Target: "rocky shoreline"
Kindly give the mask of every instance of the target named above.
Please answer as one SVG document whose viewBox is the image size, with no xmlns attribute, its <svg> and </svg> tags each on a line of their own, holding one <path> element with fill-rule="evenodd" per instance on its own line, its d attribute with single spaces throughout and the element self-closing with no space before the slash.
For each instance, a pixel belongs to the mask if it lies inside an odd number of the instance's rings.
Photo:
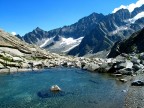
<svg viewBox="0 0 144 108">
<path fill-rule="evenodd" d="M 128 89 L 125 101 L 125 106 L 123 107 L 128 108 L 143 108 L 144 106 L 144 87 L 140 86 L 129 86 L 129 89 Z M 135 76 L 134 75 L 133 80 L 140 80 L 144 81 L 143 77 L 144 79 L 144 74 L 140 74 L 140 75 Z M 130 84 L 130 83 L 131 82 L 127 83 Z"/>
</svg>

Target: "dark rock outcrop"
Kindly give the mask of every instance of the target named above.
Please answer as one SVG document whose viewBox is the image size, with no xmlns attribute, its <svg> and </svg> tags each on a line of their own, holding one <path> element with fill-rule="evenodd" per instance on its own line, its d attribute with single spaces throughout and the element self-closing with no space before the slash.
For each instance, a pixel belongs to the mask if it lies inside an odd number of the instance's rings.
<svg viewBox="0 0 144 108">
<path fill-rule="evenodd" d="M 134 53 L 132 52 L 139 53 L 144 52 L 144 44 L 143 46 L 144 40 L 144 27 L 143 29 L 135 33 L 129 38 L 122 41 L 116 42 L 114 46 L 112 47 L 111 51 L 108 56 L 109 58 L 118 56 L 119 55 L 123 53 L 129 54 L 130 53 Z"/>
</svg>

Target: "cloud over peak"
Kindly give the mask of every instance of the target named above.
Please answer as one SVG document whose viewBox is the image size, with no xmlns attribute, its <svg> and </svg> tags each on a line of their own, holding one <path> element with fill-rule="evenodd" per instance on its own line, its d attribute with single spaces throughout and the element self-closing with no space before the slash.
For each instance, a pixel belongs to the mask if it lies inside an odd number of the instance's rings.
<svg viewBox="0 0 144 108">
<path fill-rule="evenodd" d="M 128 9 L 130 13 L 131 12 L 136 8 L 142 6 L 144 4 L 144 0 L 139 0 L 135 3 L 133 3 L 129 5 L 125 6 L 126 5 L 121 5 L 120 7 L 116 8 L 111 12 L 114 13 L 121 9 Z"/>
</svg>

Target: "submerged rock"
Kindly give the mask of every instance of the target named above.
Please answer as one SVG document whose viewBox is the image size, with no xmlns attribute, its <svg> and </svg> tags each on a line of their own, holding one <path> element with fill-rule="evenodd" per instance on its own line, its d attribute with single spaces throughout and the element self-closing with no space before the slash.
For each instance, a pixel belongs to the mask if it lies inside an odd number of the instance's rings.
<svg viewBox="0 0 144 108">
<path fill-rule="evenodd" d="M 48 98 L 61 97 L 66 95 L 67 94 L 63 91 L 57 92 L 52 92 L 49 90 L 50 91 L 44 90 L 43 91 L 39 91 L 37 94 L 38 97 L 43 98 Z"/>
<path fill-rule="evenodd" d="M 61 89 L 58 85 L 54 85 L 49 89 L 52 91 L 61 91 Z"/>
</svg>

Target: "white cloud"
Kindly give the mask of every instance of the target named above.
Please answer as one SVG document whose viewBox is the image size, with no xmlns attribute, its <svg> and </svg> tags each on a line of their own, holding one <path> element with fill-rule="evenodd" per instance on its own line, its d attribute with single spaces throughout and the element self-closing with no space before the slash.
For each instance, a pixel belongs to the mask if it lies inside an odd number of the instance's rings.
<svg viewBox="0 0 144 108">
<path fill-rule="evenodd" d="M 16 35 L 18 33 L 14 32 L 11 32 L 12 35 Z"/>
<path fill-rule="evenodd" d="M 130 13 L 131 12 L 137 7 L 139 7 L 143 5 L 144 4 L 144 0 L 139 0 L 135 3 L 133 3 L 131 4 L 126 6 L 122 5 L 120 7 L 116 8 L 111 12 L 114 13 L 121 9 L 128 9 Z"/>
</svg>

